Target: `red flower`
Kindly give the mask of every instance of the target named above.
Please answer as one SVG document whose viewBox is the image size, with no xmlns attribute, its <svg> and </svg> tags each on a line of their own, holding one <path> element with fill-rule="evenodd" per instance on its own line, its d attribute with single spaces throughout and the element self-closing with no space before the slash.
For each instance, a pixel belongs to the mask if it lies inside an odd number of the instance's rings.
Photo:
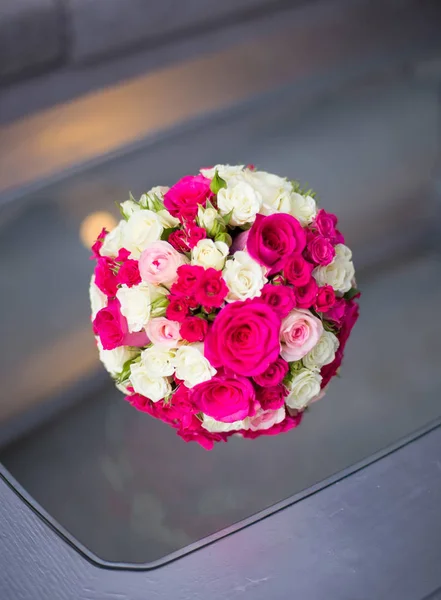
<svg viewBox="0 0 441 600">
<path fill-rule="evenodd" d="M 310 257 L 315 264 L 323 265 L 327 265 L 331 263 L 335 256 L 335 250 L 330 240 L 325 237 L 321 235 L 313 235 L 309 237 L 307 247 L 307 251 Z"/>
<path fill-rule="evenodd" d="M 104 257 L 100 257 L 95 268 L 95 283 L 102 292 L 109 297 L 113 297 L 116 295 L 118 282 L 114 271 L 115 263 L 112 258 Z"/>
<path fill-rule="evenodd" d="M 272 387 L 276 386 L 281 383 L 288 372 L 289 366 L 287 362 L 283 358 L 279 357 L 276 361 L 270 364 L 266 370 L 262 373 L 258 375 L 253 377 L 254 381 L 260 386 L 274 388 Z"/>
<path fill-rule="evenodd" d="M 187 241 L 187 236 L 184 230 L 180 229 L 174 231 L 170 234 L 168 238 L 168 242 L 172 245 L 174 249 L 180 252 L 190 252 L 190 247 Z"/>
<path fill-rule="evenodd" d="M 191 249 L 195 247 L 199 241 L 206 238 L 206 230 L 200 227 L 195 224 L 191 224 L 191 225 L 187 227 L 187 237 L 188 245 Z"/>
<path fill-rule="evenodd" d="M 180 333 L 183 339 L 191 343 L 196 342 L 200 342 L 204 340 L 208 330 L 208 324 L 206 320 L 199 317 L 187 317 L 182 323 L 180 329 Z"/>
<path fill-rule="evenodd" d="M 314 307 L 317 312 L 326 312 L 334 306 L 335 302 L 335 293 L 332 287 L 328 285 L 319 288 L 317 294 L 315 302 Z"/>
<path fill-rule="evenodd" d="M 119 284 L 123 284 L 131 287 L 140 283 L 141 282 L 141 278 L 139 270 L 138 261 L 133 259 L 128 259 L 130 260 L 125 260 L 121 266 L 116 277 L 116 279 Z"/>
<path fill-rule="evenodd" d="M 317 283 L 312 276 L 309 281 L 306 285 L 299 287 L 295 287 L 296 303 L 298 308 L 303 308 L 308 309 L 313 306 L 315 302 L 318 289 Z"/>
<path fill-rule="evenodd" d="M 120 311 L 120 302 L 116 299 L 108 301 L 108 306 L 100 310 L 97 314 L 93 323 L 93 330 L 95 335 L 99 337 L 102 345 L 105 350 L 110 350 L 124 345 L 142 347 L 148 343 L 148 339 L 144 330 L 138 333 L 129 333 L 127 321 Z"/>
<path fill-rule="evenodd" d="M 228 288 L 222 276 L 222 272 L 212 268 L 204 270 L 204 271 L 195 292 L 195 298 L 198 303 L 207 308 L 219 308 L 222 304 L 228 292 Z"/>
<path fill-rule="evenodd" d="M 189 312 L 189 306 L 188 302 L 184 297 L 180 296 L 167 296 L 170 302 L 166 309 L 166 318 L 172 321 L 183 322 L 186 318 Z"/>
<path fill-rule="evenodd" d="M 281 384 L 279 384 L 272 387 L 264 387 L 257 390 L 256 396 L 263 410 L 276 410 L 284 406 L 285 399 L 289 392 L 285 386 Z"/>
<path fill-rule="evenodd" d="M 108 233 L 108 231 L 104 228 L 103 228 L 94 244 L 92 245 L 91 249 L 93 253 L 94 254 L 90 257 L 92 260 L 96 258 L 97 260 L 100 256 L 100 251 L 103 244 L 105 238 Z"/>
<path fill-rule="evenodd" d="M 282 318 L 286 317 L 296 304 L 296 300 L 293 288 L 283 285 L 277 285 L 265 284 L 262 289 L 261 300 L 267 304 Z"/>
<path fill-rule="evenodd" d="M 177 270 L 178 276 L 178 280 L 171 286 L 171 294 L 181 295 L 187 297 L 192 297 L 200 285 L 204 272 L 204 268 L 200 266 L 185 264 L 187 265 L 181 265 Z"/>
</svg>

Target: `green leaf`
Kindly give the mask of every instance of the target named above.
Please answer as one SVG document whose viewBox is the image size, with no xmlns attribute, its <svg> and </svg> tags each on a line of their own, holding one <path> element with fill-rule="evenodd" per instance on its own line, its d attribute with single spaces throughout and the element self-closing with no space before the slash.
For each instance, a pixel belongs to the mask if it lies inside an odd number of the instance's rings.
<svg viewBox="0 0 441 600">
<path fill-rule="evenodd" d="M 323 327 L 325 331 L 333 333 L 335 335 L 336 335 L 338 331 L 335 325 L 331 324 L 329 321 L 323 320 Z"/>
<path fill-rule="evenodd" d="M 139 362 L 140 358 L 140 356 L 137 357 L 128 359 L 124 364 L 122 370 L 116 377 L 116 381 L 121 384 L 121 383 L 127 382 L 130 376 L 130 370 L 131 364 L 136 363 L 134 362 Z"/>
<path fill-rule="evenodd" d="M 311 188 L 307 188 L 307 184 L 303 187 L 298 180 L 292 180 L 291 182 L 293 189 L 294 192 L 304 196 L 310 196 L 315 199 L 316 197 L 316 192 L 314 192 Z"/>
<path fill-rule="evenodd" d="M 219 176 L 217 169 L 216 169 L 215 173 L 210 185 L 210 188 L 213 193 L 217 195 L 220 189 L 228 187 L 226 181 Z"/>
<path fill-rule="evenodd" d="M 349 291 L 344 294 L 344 298 L 348 300 L 350 300 L 356 296 L 359 292 L 360 291 L 356 288 L 351 288 Z"/>
<path fill-rule="evenodd" d="M 161 240 L 166 241 L 168 241 L 170 234 L 179 229 L 180 228 L 176 227 L 174 228 L 168 228 L 164 229 L 162 234 L 161 236 Z"/>
<path fill-rule="evenodd" d="M 228 226 L 231 220 L 233 213 L 234 209 L 233 208 L 230 212 L 222 217 L 223 219 L 223 221 L 226 227 Z"/>
<path fill-rule="evenodd" d="M 301 360 L 297 360 L 297 361 L 290 362 L 289 365 L 290 371 L 293 375 L 297 373 L 302 369 L 303 369 L 303 364 Z"/>
<path fill-rule="evenodd" d="M 123 210 L 120 203 L 116 201 L 115 200 L 115 204 L 124 220 L 128 221 L 128 218 L 123 211 Z"/>
</svg>

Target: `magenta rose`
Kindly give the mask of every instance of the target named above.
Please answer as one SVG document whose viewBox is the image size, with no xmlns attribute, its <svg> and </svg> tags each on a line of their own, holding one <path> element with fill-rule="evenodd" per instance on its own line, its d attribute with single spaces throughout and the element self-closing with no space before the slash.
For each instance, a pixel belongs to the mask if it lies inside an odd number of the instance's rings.
<svg viewBox="0 0 441 600">
<path fill-rule="evenodd" d="M 179 229 L 170 233 L 168 241 L 172 247 L 176 250 L 180 252 L 190 252 L 190 247 L 188 243 L 187 236 L 183 229 Z"/>
<path fill-rule="evenodd" d="M 277 285 L 265 284 L 261 293 L 260 299 L 270 306 L 281 318 L 285 317 L 296 305 L 295 295 L 293 289 L 284 285 Z"/>
<path fill-rule="evenodd" d="M 91 257 L 89 258 L 93 259 L 97 259 L 100 258 L 100 251 L 103 244 L 105 238 L 108 232 L 105 228 L 103 228 L 96 240 L 92 246 L 91 249 L 93 253 Z"/>
<path fill-rule="evenodd" d="M 310 256 L 313 262 L 319 265 L 327 265 L 331 263 L 335 256 L 335 251 L 334 247 L 328 238 L 321 235 L 315 235 L 310 238 L 308 242 L 307 249 Z"/>
<path fill-rule="evenodd" d="M 255 260 L 268 269 L 268 275 L 271 275 L 283 269 L 284 266 L 288 259 L 294 252 L 301 253 L 305 247 L 306 241 L 306 237 L 305 232 L 299 222 L 293 216 L 283 213 L 277 213 L 267 216 L 257 215 L 254 223 L 249 232 L 247 243 L 247 251 Z"/>
<path fill-rule="evenodd" d="M 317 294 L 315 301 L 314 307 L 317 312 L 326 312 L 330 310 L 334 306 L 336 299 L 334 290 L 330 285 L 326 285 L 319 288 Z"/>
<path fill-rule="evenodd" d="M 145 331 L 134 333 L 129 333 L 127 321 L 120 311 L 120 304 L 117 299 L 113 299 L 108 302 L 108 306 L 100 310 L 97 314 L 93 322 L 93 330 L 95 335 L 98 336 L 102 345 L 105 350 L 110 350 L 123 345 L 141 347 L 148 343 L 148 338 Z"/>
<path fill-rule="evenodd" d="M 289 392 L 285 386 L 281 384 L 279 384 L 272 387 L 259 388 L 256 393 L 257 399 L 261 406 L 263 410 L 276 410 L 284 406 L 285 399 Z"/>
<path fill-rule="evenodd" d="M 102 257 L 98 259 L 95 269 L 95 283 L 102 292 L 109 297 L 113 297 L 116 295 L 118 282 L 114 271 L 115 265 L 114 260 L 107 257 Z"/>
<path fill-rule="evenodd" d="M 190 249 L 194 248 L 201 240 L 206 238 L 206 231 L 204 228 L 200 227 L 195 224 L 191 224 L 187 226 L 187 237 L 188 245 Z"/>
<path fill-rule="evenodd" d="M 197 302 L 206 308 L 217 308 L 221 306 L 228 292 L 228 288 L 222 276 L 222 272 L 210 267 L 209 269 L 204 269 L 194 296 Z"/>
<path fill-rule="evenodd" d="M 297 308 L 309 308 L 314 305 L 316 298 L 318 289 L 318 285 L 313 277 L 311 277 L 307 284 L 303 286 L 295 288 L 296 304 Z"/>
<path fill-rule="evenodd" d="M 280 344 L 279 340 L 280 318 L 274 310 L 266 304 L 258 300 L 253 299 L 229 304 L 219 312 L 205 340 L 205 356 L 214 367 L 224 367 L 239 375 L 254 376 L 262 373 L 279 357 Z"/>
<path fill-rule="evenodd" d="M 224 433 L 211 433 L 201 427 L 198 429 L 191 430 L 187 429 L 181 429 L 176 432 L 185 442 L 196 442 L 200 445 L 206 450 L 212 450 L 215 442 L 226 442 L 228 437 L 232 434 Z"/>
<path fill-rule="evenodd" d="M 117 280 L 118 284 L 125 285 L 131 287 L 140 283 L 141 281 L 141 277 L 139 271 L 138 261 L 131 259 L 127 259 L 120 267 L 117 276 Z"/>
<path fill-rule="evenodd" d="M 314 220 L 313 225 L 321 235 L 329 239 L 333 240 L 336 235 L 336 231 L 337 219 L 336 215 L 327 212 L 323 209 L 320 209 L 317 214 Z"/>
<path fill-rule="evenodd" d="M 322 389 L 326 387 L 330 380 L 336 373 L 341 364 L 343 359 L 345 346 L 353 327 L 355 324 L 359 316 L 359 309 L 358 304 L 353 300 L 345 301 L 347 305 L 342 327 L 338 335 L 338 339 L 340 344 L 336 352 L 335 358 L 333 362 L 323 367 L 321 371 L 322 380 L 321 385 Z"/>
<path fill-rule="evenodd" d="M 219 421 L 230 423 L 235 421 L 244 419 L 255 413 L 255 393 L 253 385 L 247 377 L 233 377 L 221 374 L 218 374 L 211 379 L 197 385 L 193 389 L 192 400 L 197 408 L 205 414 Z"/>
<path fill-rule="evenodd" d="M 208 324 L 206 320 L 199 317 L 194 316 L 192 317 L 187 317 L 182 323 L 180 329 L 180 333 L 183 339 L 191 343 L 204 341 L 208 330 Z"/>
<path fill-rule="evenodd" d="M 279 357 L 274 363 L 270 364 L 266 370 L 259 375 L 253 377 L 254 381 L 260 386 L 265 387 L 272 387 L 276 386 L 281 383 L 288 372 L 289 368 L 288 364 L 283 358 Z"/>
<path fill-rule="evenodd" d="M 283 272 L 286 279 L 289 283 L 295 286 L 304 286 L 309 282 L 313 268 L 312 264 L 305 260 L 301 254 L 297 253 L 288 258 L 285 264 Z"/>
<path fill-rule="evenodd" d="M 323 315 L 325 319 L 334 323 L 339 327 L 341 327 L 345 316 L 346 308 L 346 302 L 344 298 L 335 298 L 333 305 L 326 311 Z"/>
<path fill-rule="evenodd" d="M 212 194 L 210 187 L 211 180 L 201 175 L 189 176 L 184 177 L 168 190 L 164 196 L 164 205 L 171 215 L 177 218 L 182 222 L 190 220 L 194 220 L 197 214 L 199 205 L 205 206 L 207 200 Z"/>
</svg>

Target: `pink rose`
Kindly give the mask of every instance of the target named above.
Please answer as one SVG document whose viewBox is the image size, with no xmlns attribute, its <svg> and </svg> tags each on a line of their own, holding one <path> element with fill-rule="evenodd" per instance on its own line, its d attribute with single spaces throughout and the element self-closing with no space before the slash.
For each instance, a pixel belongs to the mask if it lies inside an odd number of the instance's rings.
<svg viewBox="0 0 441 600">
<path fill-rule="evenodd" d="M 98 336 L 102 345 L 105 350 L 110 350 L 124 345 L 131 346 L 140 347 L 144 346 L 149 342 L 145 331 L 134 333 L 129 333 L 127 321 L 122 315 L 120 309 L 120 302 L 116 299 L 108 301 L 108 306 L 100 310 L 97 314 L 93 323 L 93 330 L 95 335 Z"/>
<path fill-rule="evenodd" d="M 259 375 L 253 377 L 254 381 L 260 386 L 265 387 L 272 387 L 276 386 L 282 382 L 288 372 L 289 368 L 288 364 L 283 358 L 279 357 L 274 363 L 270 364 L 266 370 Z"/>
<path fill-rule="evenodd" d="M 167 319 L 181 323 L 184 321 L 189 313 L 189 305 L 187 300 L 181 296 L 172 296 L 168 296 L 169 303 L 166 309 L 166 315 Z"/>
<path fill-rule="evenodd" d="M 181 340 L 180 330 L 180 326 L 179 322 L 170 320 L 163 317 L 158 317 L 150 320 L 147 325 L 146 330 L 148 336 L 151 342 L 169 348 L 176 348 Z"/>
<path fill-rule="evenodd" d="M 177 270 L 185 261 L 185 257 L 174 249 L 168 242 L 160 240 L 152 243 L 143 251 L 139 260 L 139 269 L 142 280 L 154 285 L 163 284 L 168 285 L 174 282 L 178 278 Z"/>
<path fill-rule="evenodd" d="M 280 344 L 279 340 L 280 318 L 268 305 L 258 300 L 253 299 L 229 304 L 219 312 L 205 340 L 205 355 L 214 367 L 223 366 L 240 375 L 253 376 L 263 373 L 279 356 Z"/>
<path fill-rule="evenodd" d="M 222 304 L 228 292 L 228 288 L 222 276 L 222 272 L 212 268 L 204 269 L 194 296 L 197 302 L 206 308 L 219 308 Z"/>
<path fill-rule="evenodd" d="M 317 294 L 315 302 L 314 307 L 317 312 L 326 312 L 330 310 L 334 306 L 335 302 L 335 293 L 332 287 L 328 285 L 326 285 L 319 288 Z"/>
<path fill-rule="evenodd" d="M 258 214 L 252 227 L 251 227 L 247 241 L 247 251 L 255 260 L 269 269 L 268 275 L 272 275 L 283 269 L 284 266 L 288 259 L 294 252 L 301 253 L 305 247 L 306 241 L 306 237 L 305 232 L 299 222 L 293 216 L 283 213 L 278 213 L 267 216 Z"/>
<path fill-rule="evenodd" d="M 98 259 L 95 269 L 95 283 L 102 292 L 109 297 L 113 297 L 116 295 L 118 282 L 114 270 L 115 264 L 112 258 L 102 257 Z"/>
<path fill-rule="evenodd" d="M 303 286 L 295 288 L 296 304 L 297 308 L 309 308 L 314 305 L 316 298 L 318 290 L 318 286 L 315 279 L 311 277 L 307 284 Z"/>
<path fill-rule="evenodd" d="M 282 344 L 281 355 L 286 361 L 290 362 L 298 360 L 307 354 L 318 342 L 323 332 L 323 326 L 321 321 L 307 310 L 301 309 L 294 309 L 282 322 L 280 332 L 280 340 Z"/>
<path fill-rule="evenodd" d="M 219 421 L 230 423 L 235 421 L 244 419 L 255 413 L 255 395 L 254 388 L 249 379 L 245 377 L 233 377 L 219 374 L 207 381 L 196 385 L 193 389 L 192 400 L 198 409 L 205 414 Z"/>
<path fill-rule="evenodd" d="M 128 259 L 123 262 L 118 272 L 116 277 L 118 284 L 125 285 L 131 287 L 137 285 L 141 282 L 141 277 L 140 275 L 138 261 L 132 259 Z"/>
<path fill-rule="evenodd" d="M 261 293 L 260 299 L 270 306 L 281 318 L 285 317 L 296 305 L 296 301 L 294 292 L 292 288 L 284 285 L 277 285 L 265 284 Z"/>
<path fill-rule="evenodd" d="M 303 416 L 303 412 L 299 412 L 294 416 L 287 414 L 283 421 L 274 425 L 270 428 L 265 430 L 255 431 L 250 430 L 246 431 L 242 431 L 241 433 L 244 438 L 254 439 L 262 435 L 277 435 L 281 433 L 284 433 L 298 426 L 301 422 Z"/>
<path fill-rule="evenodd" d="M 251 431 L 259 432 L 264 430 L 268 430 L 278 423 L 282 422 L 285 418 L 286 413 L 285 409 L 282 404 L 282 406 L 275 410 L 269 410 L 259 409 L 257 413 L 252 417 L 251 417 L 249 422 Z"/>
<path fill-rule="evenodd" d="M 327 265 L 331 263 L 335 256 L 335 250 L 329 239 L 321 235 L 312 236 L 308 242 L 307 249 L 310 256 L 314 263 L 321 265 Z"/>
<path fill-rule="evenodd" d="M 205 207 L 207 199 L 213 195 L 210 189 L 211 180 L 201 175 L 189 176 L 184 177 L 168 190 L 164 196 L 164 205 L 171 215 L 181 220 L 181 222 L 195 219 L 198 210 L 198 206 L 201 205 Z"/>
<path fill-rule="evenodd" d="M 263 410 L 276 410 L 284 406 L 285 400 L 286 397 L 289 393 L 286 387 L 281 384 L 279 384 L 272 387 L 259 388 L 257 392 L 257 399 Z"/>
<path fill-rule="evenodd" d="M 289 284 L 296 286 L 302 286 L 307 284 L 310 279 L 313 268 L 313 265 L 305 260 L 301 254 L 297 253 L 289 257 L 284 267 L 284 275 Z"/>
<path fill-rule="evenodd" d="M 182 323 L 180 329 L 180 333 L 183 339 L 191 343 L 204 341 L 208 330 L 208 324 L 206 320 L 199 317 L 194 316 L 192 317 L 187 317 Z"/>
</svg>

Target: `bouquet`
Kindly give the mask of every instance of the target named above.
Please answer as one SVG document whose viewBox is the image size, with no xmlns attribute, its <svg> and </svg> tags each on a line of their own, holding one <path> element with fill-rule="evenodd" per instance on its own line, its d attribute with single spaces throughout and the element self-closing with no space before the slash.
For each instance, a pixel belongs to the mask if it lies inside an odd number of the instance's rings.
<svg viewBox="0 0 441 600">
<path fill-rule="evenodd" d="M 110 232 L 102 231 L 92 248 L 96 265 L 90 287 L 93 329 L 103 364 L 131 405 L 172 426 L 185 441 L 196 441 L 207 449 L 235 434 L 247 438 L 284 433 L 298 425 L 307 406 L 324 396 L 326 387 L 342 363 L 344 347 L 358 315 L 357 292 L 351 252 L 337 226 L 337 217 L 317 206 L 315 194 L 298 183 L 248 166 L 219 165 L 201 170 L 198 175 L 184 177 L 170 188 L 156 186 L 136 201 L 132 196 L 120 205 L 123 220 Z"/>
</svg>

